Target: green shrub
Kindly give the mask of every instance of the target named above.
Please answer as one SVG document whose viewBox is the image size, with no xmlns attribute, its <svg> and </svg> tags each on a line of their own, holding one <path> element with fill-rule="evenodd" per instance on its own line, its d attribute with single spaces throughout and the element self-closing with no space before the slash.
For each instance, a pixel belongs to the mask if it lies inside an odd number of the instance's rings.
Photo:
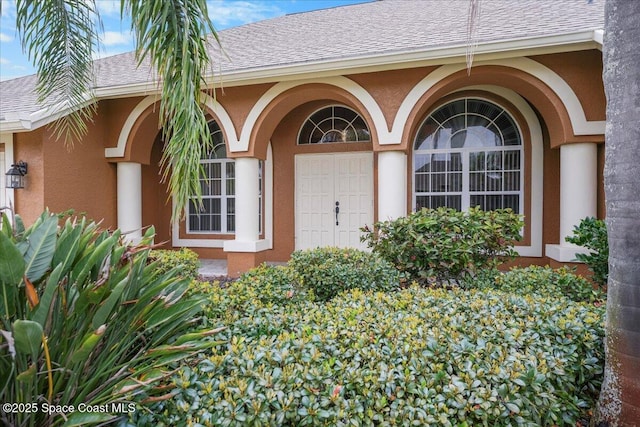
<svg viewBox="0 0 640 427">
<path fill-rule="evenodd" d="M 101 231 L 97 224 L 82 218 L 68 219 L 59 227 L 59 217 L 46 212 L 27 230 L 17 216 L 13 227 L 4 216 L 0 236 L 0 387 L 3 403 L 38 404 L 37 410 L 0 411 L 0 424 L 16 426 L 38 426 L 104 424 L 122 416 L 113 410 L 111 403 L 128 403 L 136 393 L 154 394 L 153 385 L 168 374 L 168 363 L 179 361 L 212 344 L 200 340 L 216 331 L 194 331 L 192 320 L 202 311 L 203 297 L 184 297 L 190 281 L 176 276 L 176 271 L 159 272 L 156 263 L 147 263 L 154 229 L 149 230 L 138 247 L 130 247 L 122 244 L 120 231 Z M 79 409 L 79 405 L 107 405 L 112 410 L 87 413 Z M 67 405 L 65 410 L 46 411 L 46 405 Z"/>
<path fill-rule="evenodd" d="M 350 289 L 373 290 L 390 290 L 398 288 L 399 275 L 392 265 L 377 255 L 355 249 L 341 249 L 333 247 L 326 247 L 311 250 L 297 251 L 292 254 L 289 264 L 300 279 L 303 285 L 313 291 L 317 299 L 323 301 L 329 300 L 341 292 Z"/>
<path fill-rule="evenodd" d="M 591 282 L 584 278 L 573 273 L 571 269 L 564 267 L 557 269 L 553 269 L 549 267 L 531 266 L 524 268 L 516 267 L 505 273 L 497 276 L 493 284 L 484 283 L 484 287 L 493 288 L 507 292 L 523 295 L 532 294 L 553 297 L 565 297 L 575 301 L 587 301 L 591 302 L 604 299 L 606 295 L 600 290 L 595 288 Z"/>
<path fill-rule="evenodd" d="M 591 254 L 576 254 L 577 260 L 585 263 L 593 273 L 593 281 L 602 287 L 606 286 L 608 278 L 608 258 L 609 254 L 607 230 L 605 222 L 591 217 L 582 220 L 578 226 L 574 227 L 573 235 L 565 239 L 567 242 L 582 246 L 590 250 Z"/>
<path fill-rule="evenodd" d="M 324 303 L 303 302 L 298 305 L 276 305 L 242 314 L 229 313 L 228 330 L 221 332 L 228 341 L 214 347 L 211 354 L 183 367 L 172 379 L 172 398 L 135 415 L 138 425 L 316 426 L 379 425 L 505 426 L 512 425 L 574 426 L 594 404 L 601 384 L 603 365 L 604 308 L 549 297 L 508 295 L 500 292 L 410 288 L 394 293 L 350 291 Z"/>
<path fill-rule="evenodd" d="M 299 282 L 292 267 L 288 266 L 272 266 L 263 264 L 258 267 L 252 269 L 245 273 L 236 281 L 229 284 L 229 293 L 238 296 L 242 295 L 242 299 L 248 303 L 257 300 L 266 305 L 273 304 L 285 304 L 296 303 L 307 300 L 314 300 L 313 293 L 306 290 Z"/>
<path fill-rule="evenodd" d="M 519 240 L 522 223 L 520 217 L 509 210 L 484 211 L 478 208 L 473 208 L 465 212 L 461 212 L 448 208 L 423 209 L 407 216 L 390 221 L 376 223 L 373 230 L 364 227 L 363 240 L 378 254 L 396 266 L 407 278 L 423 282 L 431 278 L 439 281 L 460 280 L 469 275 L 474 276 L 479 271 L 493 268 L 507 258 L 511 258 L 517 255 L 511 246 L 515 240 Z"/>
<path fill-rule="evenodd" d="M 181 277 L 194 280 L 198 278 L 199 270 L 199 258 L 197 253 L 187 248 L 182 248 L 179 250 L 152 250 L 149 256 L 151 261 L 157 261 L 158 263 L 157 269 L 162 273 L 164 273 L 174 268 L 177 268 Z"/>
</svg>

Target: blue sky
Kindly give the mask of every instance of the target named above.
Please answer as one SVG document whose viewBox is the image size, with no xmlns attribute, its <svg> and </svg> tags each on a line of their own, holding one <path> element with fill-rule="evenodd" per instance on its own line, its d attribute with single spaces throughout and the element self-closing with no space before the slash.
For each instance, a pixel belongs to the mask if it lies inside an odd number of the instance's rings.
<svg viewBox="0 0 640 427">
<path fill-rule="evenodd" d="M 320 9 L 342 5 L 365 2 L 370 0 L 207 0 L 210 16 L 217 30 L 223 29 L 291 13 Z M 0 81 L 35 73 L 34 69 L 22 51 L 19 38 L 16 32 L 15 21 L 15 0 L 0 0 L 2 4 L 2 14 L 0 18 Z M 97 7 L 103 22 L 104 30 L 101 49 L 97 56 L 104 57 L 133 50 L 132 36 L 129 30 L 129 22 L 120 20 L 120 0 L 96 0 Z"/>
</svg>

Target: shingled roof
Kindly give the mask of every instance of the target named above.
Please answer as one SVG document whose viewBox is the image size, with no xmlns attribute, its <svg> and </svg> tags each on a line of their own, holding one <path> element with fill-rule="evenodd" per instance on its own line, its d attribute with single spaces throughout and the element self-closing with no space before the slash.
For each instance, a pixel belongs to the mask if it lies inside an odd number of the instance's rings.
<svg viewBox="0 0 640 427">
<path fill-rule="evenodd" d="M 365 60 L 381 63 L 396 61 L 404 55 L 424 56 L 433 59 L 458 56 L 463 52 L 467 41 L 468 0 L 378 0 L 368 3 L 344 6 L 283 16 L 220 31 L 219 36 L 224 54 L 215 42 L 211 42 L 212 73 L 223 77 L 270 70 L 275 74 L 286 69 L 290 74 L 312 64 L 315 71 L 334 68 L 339 62 Z M 501 43 L 521 41 L 521 46 L 535 47 L 569 42 L 573 35 L 603 30 L 604 0 L 481 0 L 481 14 L 477 35 L 478 53 L 492 46 L 500 49 Z M 95 61 L 97 89 L 130 86 L 154 81 L 154 75 L 148 66 L 136 67 L 135 54 L 131 52 Z M 0 82 L 0 123 L 40 110 L 32 93 L 36 80 L 34 75 Z M 562 35 L 569 36 L 564 42 L 559 39 Z"/>
</svg>

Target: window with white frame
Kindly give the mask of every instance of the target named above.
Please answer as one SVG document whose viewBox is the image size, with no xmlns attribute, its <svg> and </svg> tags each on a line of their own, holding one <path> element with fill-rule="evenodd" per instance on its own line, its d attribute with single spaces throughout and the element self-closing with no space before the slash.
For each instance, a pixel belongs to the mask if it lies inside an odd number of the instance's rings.
<svg viewBox="0 0 640 427">
<path fill-rule="evenodd" d="M 413 209 L 447 207 L 462 210 L 477 206 L 484 210 L 510 208 L 517 213 L 523 213 L 524 155 L 521 133 L 515 121 L 504 108 L 485 100 L 473 98 L 463 98 L 448 103 L 438 108 L 427 117 L 420 126 L 415 138 L 413 156 Z"/>
<path fill-rule="evenodd" d="M 199 205 L 195 197 L 189 202 L 187 216 L 187 233 L 198 233 L 233 234 L 235 230 L 235 160 L 227 158 L 224 136 L 217 122 L 211 120 L 209 127 L 211 136 L 212 148 L 200 161 L 203 169 L 199 180 L 203 203 Z M 262 162 L 259 162 L 259 212 L 255 213 L 259 216 L 260 231 L 262 216 L 262 188 L 263 184 L 262 175 Z"/>
<path fill-rule="evenodd" d="M 310 115 L 301 128 L 298 137 L 298 145 L 309 144 L 351 142 L 368 142 L 372 139 L 367 125 L 363 118 L 355 111 L 345 106 L 339 105 L 331 105 L 333 106 L 324 107 Z"/>
</svg>

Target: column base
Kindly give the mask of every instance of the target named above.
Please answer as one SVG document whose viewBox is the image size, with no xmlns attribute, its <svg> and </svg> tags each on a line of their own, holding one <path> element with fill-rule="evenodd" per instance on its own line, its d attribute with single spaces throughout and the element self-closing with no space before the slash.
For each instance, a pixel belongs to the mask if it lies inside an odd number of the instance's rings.
<svg viewBox="0 0 640 427">
<path fill-rule="evenodd" d="M 227 252 L 227 274 L 229 277 L 236 278 L 245 272 L 259 265 L 265 261 L 265 252 Z"/>
<path fill-rule="evenodd" d="M 576 258 L 576 254 L 588 254 L 591 252 L 589 250 L 582 247 L 565 245 L 555 244 L 547 244 L 545 247 L 545 252 L 546 256 L 556 261 L 561 262 L 568 262 L 581 263 Z"/>
</svg>

